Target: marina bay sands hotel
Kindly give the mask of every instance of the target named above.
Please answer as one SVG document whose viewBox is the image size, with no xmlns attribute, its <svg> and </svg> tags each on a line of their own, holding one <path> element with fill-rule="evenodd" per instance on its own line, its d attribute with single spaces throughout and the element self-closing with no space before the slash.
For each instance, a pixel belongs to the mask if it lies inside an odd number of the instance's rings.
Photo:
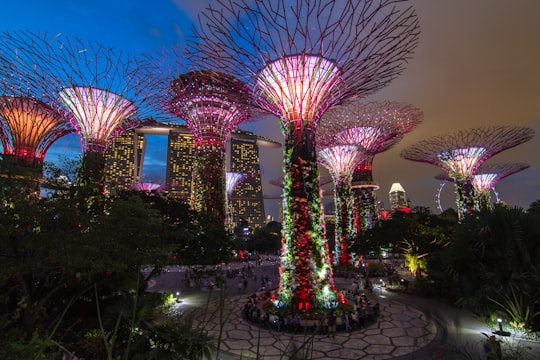
<svg viewBox="0 0 540 360">
<path fill-rule="evenodd" d="M 193 160 L 193 136 L 186 125 L 157 123 L 131 130 L 116 138 L 106 154 L 106 170 L 107 188 L 113 190 L 118 187 L 125 188 L 132 184 L 142 182 L 144 161 L 148 143 L 147 136 L 152 135 L 167 136 L 167 145 L 165 185 L 168 195 L 180 199 L 189 200 L 191 185 L 191 172 Z M 264 201 L 262 189 L 259 151 L 260 147 L 280 148 L 281 144 L 272 140 L 254 134 L 248 131 L 236 130 L 232 134 L 226 148 L 227 171 L 241 173 L 245 179 L 236 187 L 230 198 L 234 225 L 238 225 L 241 220 L 247 221 L 250 227 L 264 226 L 265 220 Z"/>
</svg>

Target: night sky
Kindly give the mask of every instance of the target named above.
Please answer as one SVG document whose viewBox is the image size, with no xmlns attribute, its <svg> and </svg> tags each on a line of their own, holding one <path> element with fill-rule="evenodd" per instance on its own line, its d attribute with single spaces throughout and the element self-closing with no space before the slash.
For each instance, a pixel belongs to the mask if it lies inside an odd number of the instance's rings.
<svg viewBox="0 0 540 360">
<path fill-rule="evenodd" d="M 375 157 L 374 166 L 374 179 L 382 186 L 378 192 L 378 199 L 388 205 L 388 191 L 393 182 L 400 182 L 414 206 L 426 206 L 437 212 L 436 194 L 441 182 L 433 177 L 442 171 L 436 166 L 402 159 L 398 154 L 404 147 L 434 135 L 488 125 L 516 125 L 533 127 L 537 134 L 531 141 L 497 155 L 488 162 L 526 162 L 530 168 L 502 180 L 497 187 L 500 197 L 510 205 L 526 208 L 540 197 L 540 69 L 540 0 L 415 0 L 410 2 L 418 13 L 421 29 L 419 45 L 403 74 L 382 90 L 366 99 L 407 102 L 424 110 L 425 121 L 392 149 Z M 106 45 L 114 46 L 133 55 L 175 43 L 183 44 L 197 13 L 211 2 L 206 0 L 153 0 L 96 0 L 90 1 L 54 0 L 3 1 L 0 16 L 0 30 L 28 30 L 98 41 Z M 281 149 L 260 149 L 263 172 L 263 190 L 265 195 L 278 197 L 281 192 L 279 188 L 269 184 L 269 180 L 281 177 Z M 276 119 L 268 116 L 240 127 L 282 142 L 283 138 Z M 46 160 L 54 161 L 60 153 L 81 154 L 77 135 L 71 135 L 56 142 L 49 151 Z M 156 154 L 147 153 L 148 179 L 161 175 L 150 175 L 150 167 L 163 168 L 165 162 L 163 149 L 156 148 Z M 444 208 L 453 207 L 452 187 L 448 184 L 443 192 L 442 204 Z M 267 200 L 266 211 L 278 219 L 278 200 Z"/>
</svg>

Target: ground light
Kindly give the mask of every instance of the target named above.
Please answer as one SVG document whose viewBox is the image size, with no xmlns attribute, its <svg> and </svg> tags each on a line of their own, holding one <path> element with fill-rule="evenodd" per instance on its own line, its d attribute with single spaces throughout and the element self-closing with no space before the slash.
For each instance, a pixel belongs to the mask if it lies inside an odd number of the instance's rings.
<svg viewBox="0 0 540 360">
<path fill-rule="evenodd" d="M 501 336 L 509 336 L 511 335 L 510 332 L 506 331 L 503 330 L 503 324 L 502 326 L 503 320 L 500 318 L 497 319 L 499 330 L 492 332 L 495 334 Z"/>
</svg>

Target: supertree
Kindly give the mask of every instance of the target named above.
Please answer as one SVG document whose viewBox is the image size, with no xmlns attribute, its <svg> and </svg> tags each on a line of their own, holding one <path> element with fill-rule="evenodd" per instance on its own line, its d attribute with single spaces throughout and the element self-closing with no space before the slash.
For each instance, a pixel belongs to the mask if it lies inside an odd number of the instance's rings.
<svg viewBox="0 0 540 360">
<path fill-rule="evenodd" d="M 318 140 L 321 147 L 318 153 L 319 162 L 326 167 L 331 175 L 335 187 L 334 198 L 336 219 L 335 242 L 335 258 L 341 267 L 345 267 L 349 264 L 351 257 L 348 250 L 348 246 L 352 237 L 352 201 L 351 184 L 352 174 L 356 164 L 360 161 L 363 155 L 363 149 L 353 145 L 342 145 L 336 144 L 322 145 L 326 142 L 331 142 L 331 139 L 324 139 L 325 141 Z"/>
<path fill-rule="evenodd" d="M 4 174 L 14 175 L 27 183 L 29 192 L 39 194 L 39 185 L 42 175 L 44 159 L 47 151 L 55 141 L 74 131 L 67 120 L 65 112 L 46 103 L 46 99 L 43 95 L 43 88 L 48 85 L 44 80 L 44 74 L 40 73 L 40 69 L 28 69 L 20 66 L 20 61 L 15 57 L 10 58 L 6 57 L 0 58 L 0 72 L 2 76 L 0 80 L 0 139 L 3 150 L 3 161 L 5 166 L 10 163 L 9 170 L 5 169 Z M 10 55 L 11 50 L 3 35 L 0 38 L 0 52 Z"/>
<path fill-rule="evenodd" d="M 476 192 L 473 185 L 472 179 L 478 168 L 487 160 L 500 152 L 528 141 L 534 136 L 534 130 L 528 127 L 510 126 L 490 126 L 458 131 L 441 135 L 434 136 L 405 148 L 399 155 L 408 160 L 428 163 L 442 168 L 454 182 L 458 217 L 461 222 L 467 214 L 479 209 L 476 202 Z"/>
<path fill-rule="evenodd" d="M 333 136 L 342 143 L 360 146 L 365 150 L 365 155 L 355 168 L 352 176 L 353 208 L 353 225 L 355 231 L 358 235 L 378 222 L 379 216 L 375 191 L 380 188 L 373 178 L 373 163 L 375 155 L 383 152 L 394 146 L 407 133 L 411 131 L 419 125 L 423 119 L 423 112 L 412 105 L 405 103 L 384 101 L 380 102 L 366 102 L 356 101 L 343 106 L 336 107 L 323 116 L 318 130 L 319 134 L 327 134 L 326 137 Z"/>
<path fill-rule="evenodd" d="M 256 106 L 278 117 L 285 137 L 284 154 L 283 234 L 279 289 L 273 300 L 274 305 L 302 312 L 315 308 L 336 307 L 343 298 L 335 288 L 324 230 L 318 175 L 316 146 L 314 137 L 319 119 L 329 108 L 352 98 L 366 96 L 385 86 L 401 73 L 418 40 L 419 30 L 417 16 L 410 7 L 401 7 L 402 1 L 375 0 L 371 1 L 295 0 L 291 6 L 284 0 L 266 1 L 218 0 L 216 8 L 211 6 L 201 13 L 194 40 L 188 44 L 190 60 L 231 74 L 245 81 L 253 89 Z"/>
<path fill-rule="evenodd" d="M 145 182 L 139 182 L 135 183 L 132 183 L 129 187 L 131 190 L 136 191 L 147 193 L 158 193 L 164 190 L 165 187 L 162 185 L 157 183 Z"/>
<path fill-rule="evenodd" d="M 68 119 L 80 138 L 83 152 L 81 170 L 78 179 L 80 185 L 90 195 L 104 193 L 104 152 L 115 137 L 138 125 L 140 119 L 145 117 L 144 99 L 141 92 L 134 91 L 133 80 L 136 78 L 128 56 L 114 49 L 92 41 L 85 41 L 75 38 L 67 38 L 59 34 L 51 37 L 26 31 L 8 32 L 4 34 L 5 42 L 13 50 L 23 67 L 29 69 L 43 69 L 42 72 L 47 74 L 48 84 L 43 90 L 49 101 L 61 104 L 71 114 Z"/>
<path fill-rule="evenodd" d="M 193 135 L 194 160 L 191 185 L 191 205 L 194 210 L 207 214 L 216 220 L 216 224 L 225 224 L 227 220 L 226 181 L 226 146 L 232 132 L 242 123 L 250 119 L 252 115 L 250 106 L 251 92 L 243 82 L 232 76 L 222 72 L 199 68 L 185 59 L 183 50 L 175 46 L 164 48 L 159 52 L 140 55 L 136 61 L 137 65 L 147 70 L 139 72 L 138 88 L 148 92 L 155 108 L 176 117 L 173 121 L 183 120 Z"/>
<path fill-rule="evenodd" d="M 497 202 L 500 202 L 499 196 L 495 189 L 496 184 L 503 179 L 518 172 L 522 171 L 530 167 L 530 165 L 523 163 L 490 163 L 492 164 L 483 163 L 472 176 L 472 185 L 476 193 L 476 201 L 478 209 L 491 209 L 491 191 L 493 191 L 496 197 Z M 453 182 L 453 179 L 444 173 L 435 176 L 436 179 Z M 438 198 L 439 208 L 441 208 L 440 201 Z"/>
</svg>

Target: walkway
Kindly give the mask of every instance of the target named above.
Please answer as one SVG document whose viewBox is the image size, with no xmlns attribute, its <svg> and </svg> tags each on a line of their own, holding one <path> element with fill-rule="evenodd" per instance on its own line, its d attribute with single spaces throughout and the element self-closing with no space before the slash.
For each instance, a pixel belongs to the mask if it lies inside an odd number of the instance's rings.
<svg viewBox="0 0 540 360">
<path fill-rule="evenodd" d="M 380 314 L 376 322 L 364 328 L 348 333 L 342 330 L 337 332 L 335 338 L 328 338 L 322 334 L 302 333 L 294 334 L 261 328 L 244 320 L 241 314 L 247 296 L 256 291 L 261 283 L 250 278 L 247 290 L 238 292 L 237 287 L 238 279 L 227 279 L 227 295 L 220 307 L 219 291 L 196 288 L 182 288 L 183 270 L 178 268 L 164 274 L 156 281 L 152 281 L 148 288 L 154 291 L 181 291 L 182 304 L 180 308 L 199 308 L 194 319 L 196 327 L 204 330 L 215 339 L 220 339 L 219 360 L 234 360 L 259 358 L 263 360 L 306 359 L 322 360 L 347 359 L 380 360 L 387 359 L 410 360 L 426 360 L 435 359 L 438 352 L 443 349 L 444 359 L 463 359 L 467 354 L 469 359 L 484 359 L 482 345 L 484 337 L 481 332 L 492 333 L 489 329 L 469 312 L 462 311 L 436 301 L 384 289 L 376 288 L 373 295 L 380 304 Z M 540 343 L 526 341 L 516 338 L 504 338 L 515 348 L 530 348 L 528 357 L 520 357 L 524 359 L 540 359 Z M 255 268 L 258 279 L 264 276 L 277 284 L 277 268 L 275 263 Z M 336 289 L 349 288 L 351 279 L 335 278 Z M 437 326 L 438 322 L 444 326 Z"/>
</svg>

